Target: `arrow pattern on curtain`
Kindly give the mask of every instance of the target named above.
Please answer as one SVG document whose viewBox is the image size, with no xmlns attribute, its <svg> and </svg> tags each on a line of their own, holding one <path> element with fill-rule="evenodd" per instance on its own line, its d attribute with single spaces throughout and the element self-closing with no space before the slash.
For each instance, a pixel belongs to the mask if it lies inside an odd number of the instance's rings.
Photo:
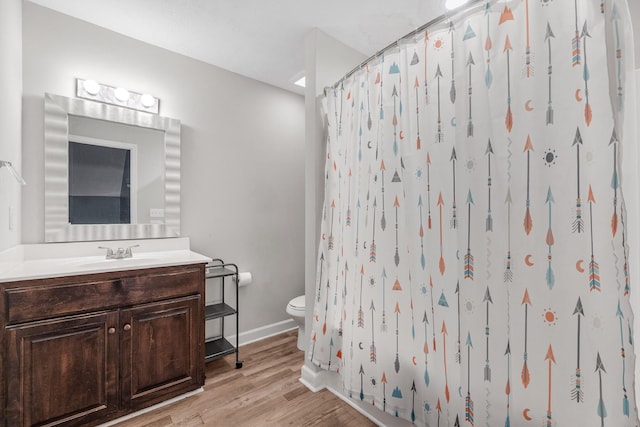
<svg viewBox="0 0 640 427">
<path fill-rule="evenodd" d="M 421 426 L 557 426 L 590 425 L 636 427 L 640 425 L 633 386 L 635 372 L 626 216 L 620 182 L 620 153 L 630 141 L 619 126 L 625 115 L 634 115 L 625 102 L 631 56 L 627 1 L 511 1 L 506 5 L 486 0 L 390 49 L 327 92 L 324 100 L 328 139 L 325 174 L 325 191 L 313 321 L 308 356 L 315 365 L 338 372 L 348 396 Z M 536 73 L 535 66 L 547 66 L 546 72 Z"/>
</svg>

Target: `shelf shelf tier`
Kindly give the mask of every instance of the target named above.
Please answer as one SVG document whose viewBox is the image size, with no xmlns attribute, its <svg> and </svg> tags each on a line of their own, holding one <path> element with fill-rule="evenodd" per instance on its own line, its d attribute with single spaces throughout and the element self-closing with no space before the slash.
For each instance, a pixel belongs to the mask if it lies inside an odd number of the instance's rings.
<svg viewBox="0 0 640 427">
<path fill-rule="evenodd" d="M 218 304 L 213 304 L 205 306 L 205 319 L 209 320 L 223 317 L 236 314 L 238 312 L 234 308 L 224 303 L 216 303 Z"/>
<path fill-rule="evenodd" d="M 224 356 L 236 352 L 236 348 L 227 340 L 223 337 L 210 340 L 205 342 L 205 361 L 213 360 Z"/>
<path fill-rule="evenodd" d="M 237 275 L 237 272 L 231 269 L 225 267 L 217 266 L 207 266 L 206 269 L 206 278 L 216 278 L 230 276 Z"/>
</svg>

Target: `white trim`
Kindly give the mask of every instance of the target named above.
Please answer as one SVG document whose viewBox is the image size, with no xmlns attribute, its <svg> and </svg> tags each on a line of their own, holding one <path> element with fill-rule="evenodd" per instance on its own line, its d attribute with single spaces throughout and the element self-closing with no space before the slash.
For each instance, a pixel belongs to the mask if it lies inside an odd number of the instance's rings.
<svg viewBox="0 0 640 427">
<path fill-rule="evenodd" d="M 155 405 L 145 408 L 135 412 L 99 425 L 99 427 L 108 427 L 131 419 L 141 415 L 161 408 L 195 395 L 200 393 L 204 391 L 203 386 L 197 389 L 159 403 Z"/>
<path fill-rule="evenodd" d="M 334 395 L 348 404 L 361 414 L 377 425 L 383 427 L 406 427 L 411 425 L 410 421 L 395 417 L 390 414 L 385 413 L 367 403 L 351 399 L 341 391 L 340 377 L 337 373 L 321 370 L 314 372 L 312 368 L 304 365 L 301 370 L 302 376 L 299 381 L 304 384 L 311 392 L 318 392 L 325 388 Z"/>
<path fill-rule="evenodd" d="M 407 427 L 412 425 L 409 421 L 400 418 L 394 417 L 391 415 L 383 412 L 367 403 L 355 401 L 336 389 L 330 386 L 326 386 L 327 390 L 343 401 L 348 404 L 358 412 L 380 427 Z"/>
<path fill-rule="evenodd" d="M 292 319 L 289 319 L 274 323 L 250 330 L 239 333 L 239 346 L 245 345 L 271 337 L 286 332 L 291 331 L 297 328 L 296 322 Z M 235 344 L 236 335 L 224 336 L 230 342 Z"/>
<path fill-rule="evenodd" d="M 310 367 L 306 364 L 301 367 L 301 377 L 299 381 L 314 393 L 326 389 L 340 399 L 352 407 L 361 414 L 377 425 L 383 427 L 406 427 L 411 425 L 410 421 L 395 417 L 390 414 L 385 413 L 367 403 L 351 399 L 341 391 L 340 376 L 336 373 L 318 369 L 314 370 L 315 366 Z"/>
<path fill-rule="evenodd" d="M 330 372 L 324 371 L 314 370 L 306 364 L 301 367 L 301 376 L 298 380 L 304 385 L 311 391 L 315 393 L 320 391 L 326 388 L 327 380 L 326 376 Z"/>
</svg>

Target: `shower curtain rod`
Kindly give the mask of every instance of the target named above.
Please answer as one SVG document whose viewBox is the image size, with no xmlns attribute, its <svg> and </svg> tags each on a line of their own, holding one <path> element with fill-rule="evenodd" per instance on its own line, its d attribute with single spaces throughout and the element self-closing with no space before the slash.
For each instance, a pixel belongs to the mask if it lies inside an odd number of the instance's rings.
<svg viewBox="0 0 640 427">
<path fill-rule="evenodd" d="M 390 49 L 398 46 L 399 42 L 412 37 L 432 26 L 436 25 L 447 19 L 451 16 L 456 14 L 464 9 L 470 8 L 483 0 L 470 0 L 468 3 L 458 7 L 435 18 L 388 45 L 363 61 L 347 73 L 332 86 L 327 89 L 336 89 L 344 80 L 348 78 L 365 65 L 374 59 L 380 56 L 385 52 Z M 326 94 L 326 88 L 325 90 L 325 96 Z"/>
</svg>

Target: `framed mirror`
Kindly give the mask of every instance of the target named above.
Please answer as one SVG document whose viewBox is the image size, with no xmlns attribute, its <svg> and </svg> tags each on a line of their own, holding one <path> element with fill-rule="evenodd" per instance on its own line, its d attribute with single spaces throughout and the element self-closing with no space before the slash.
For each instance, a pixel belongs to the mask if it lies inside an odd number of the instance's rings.
<svg viewBox="0 0 640 427">
<path fill-rule="evenodd" d="M 178 120 L 107 104 L 46 93 L 45 98 L 44 125 L 45 167 L 45 242 L 53 242 L 178 237 L 180 233 L 180 124 Z"/>
</svg>

